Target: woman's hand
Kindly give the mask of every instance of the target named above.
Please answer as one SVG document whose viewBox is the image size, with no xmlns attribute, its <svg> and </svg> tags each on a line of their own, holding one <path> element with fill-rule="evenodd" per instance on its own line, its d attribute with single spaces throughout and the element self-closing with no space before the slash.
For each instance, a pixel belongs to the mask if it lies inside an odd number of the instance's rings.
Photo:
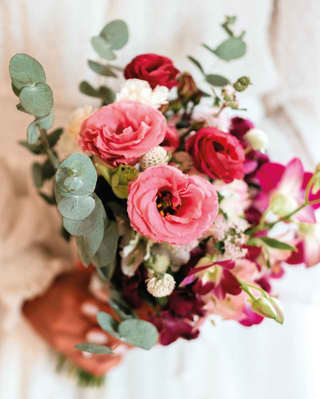
<svg viewBox="0 0 320 399">
<path fill-rule="evenodd" d="M 60 353 L 64 355 L 73 363 L 83 369 L 95 375 L 100 376 L 105 374 L 112 368 L 118 365 L 122 358 L 122 354 L 130 347 L 99 328 L 96 319 L 97 312 L 101 310 L 116 316 L 108 305 L 99 301 L 89 292 L 88 287 L 90 279 L 90 273 L 76 270 L 69 273 L 60 275 L 44 295 L 33 300 L 26 302 L 23 308 L 24 315 L 29 321 L 37 332 L 55 349 Z M 75 345 L 84 342 L 89 342 L 106 345 L 114 350 L 114 354 L 108 355 L 92 355 L 88 353 L 84 353 L 76 349 Z"/>
</svg>

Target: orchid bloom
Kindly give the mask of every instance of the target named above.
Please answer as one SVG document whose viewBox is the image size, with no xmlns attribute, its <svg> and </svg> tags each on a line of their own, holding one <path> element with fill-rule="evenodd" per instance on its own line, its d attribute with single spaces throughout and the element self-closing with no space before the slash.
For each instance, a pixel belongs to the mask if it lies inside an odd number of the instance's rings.
<svg viewBox="0 0 320 399">
<path fill-rule="evenodd" d="M 306 183 L 311 178 L 312 174 L 304 172 L 302 162 L 298 159 L 294 157 L 286 166 L 276 163 L 267 163 L 262 166 L 257 175 L 258 180 L 261 186 L 261 193 L 257 200 L 256 207 L 263 213 L 269 210 L 273 214 L 279 217 L 283 217 L 294 211 L 300 206 L 304 204 L 305 198 L 305 191 Z M 306 206 L 292 216 L 291 220 L 303 223 L 316 223 L 314 210 L 312 206 Z"/>
</svg>

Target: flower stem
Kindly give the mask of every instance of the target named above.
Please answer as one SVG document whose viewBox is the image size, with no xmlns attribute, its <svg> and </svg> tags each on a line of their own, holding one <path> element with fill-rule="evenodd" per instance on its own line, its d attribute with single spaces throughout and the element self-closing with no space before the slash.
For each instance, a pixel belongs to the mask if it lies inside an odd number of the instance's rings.
<svg viewBox="0 0 320 399">
<path fill-rule="evenodd" d="M 40 139 L 44 148 L 53 167 L 56 169 L 58 168 L 59 162 L 57 158 L 50 147 L 46 131 L 45 130 L 40 128 L 39 130 L 40 132 Z"/>
</svg>

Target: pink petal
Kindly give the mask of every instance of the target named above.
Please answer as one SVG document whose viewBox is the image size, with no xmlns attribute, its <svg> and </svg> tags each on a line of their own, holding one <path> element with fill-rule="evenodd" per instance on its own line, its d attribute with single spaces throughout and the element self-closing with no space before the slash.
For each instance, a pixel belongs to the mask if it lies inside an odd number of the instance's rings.
<svg viewBox="0 0 320 399">
<path fill-rule="evenodd" d="M 260 169 L 257 174 L 257 178 L 260 184 L 263 191 L 267 192 L 271 191 L 276 188 L 276 187 L 281 180 L 282 177 L 285 171 L 285 167 L 282 165 L 277 163 L 273 163 L 269 162 L 270 163 L 265 163 Z"/>
</svg>

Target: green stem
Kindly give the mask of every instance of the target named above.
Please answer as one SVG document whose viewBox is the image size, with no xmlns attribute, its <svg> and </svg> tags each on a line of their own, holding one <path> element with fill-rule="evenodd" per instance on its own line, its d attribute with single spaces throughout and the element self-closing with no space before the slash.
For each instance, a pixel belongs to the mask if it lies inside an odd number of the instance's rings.
<svg viewBox="0 0 320 399">
<path fill-rule="evenodd" d="M 55 170 L 56 168 L 57 170 L 59 163 L 57 158 L 54 154 L 49 144 L 47 134 L 45 130 L 40 128 L 39 130 L 40 132 L 40 139 L 44 147 L 50 161 Z"/>
<path fill-rule="evenodd" d="M 309 201 L 309 199 L 310 191 L 314 183 L 314 174 L 313 176 L 309 181 L 305 191 L 305 203 L 308 203 Z"/>
</svg>

